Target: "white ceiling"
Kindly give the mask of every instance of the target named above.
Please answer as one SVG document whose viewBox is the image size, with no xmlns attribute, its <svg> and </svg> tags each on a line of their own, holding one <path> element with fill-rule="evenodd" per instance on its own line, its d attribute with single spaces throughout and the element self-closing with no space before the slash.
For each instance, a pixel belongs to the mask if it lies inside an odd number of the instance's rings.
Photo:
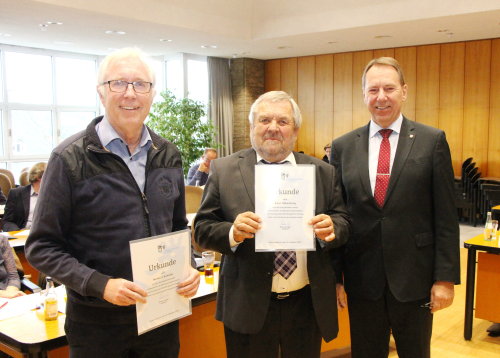
<svg viewBox="0 0 500 358">
<path fill-rule="evenodd" d="M 247 57 L 265 59 L 416 45 L 493 38 L 500 38 L 500 0 L 245 0 L 0 0 L 0 43 L 81 53 L 104 55 L 117 48 L 128 46 L 138 46 L 151 55 L 164 55 L 175 52 L 181 52 L 222 57 Z M 125 35 L 105 34 L 106 30 L 125 31 Z M 48 21 L 61 22 L 62 25 L 45 25 Z M 162 43 L 160 39 L 173 41 Z"/>
</svg>

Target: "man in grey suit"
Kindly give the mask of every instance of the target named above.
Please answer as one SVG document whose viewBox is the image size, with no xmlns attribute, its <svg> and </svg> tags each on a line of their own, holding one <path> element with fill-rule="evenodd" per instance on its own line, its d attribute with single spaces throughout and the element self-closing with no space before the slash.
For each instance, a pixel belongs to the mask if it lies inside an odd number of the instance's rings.
<svg viewBox="0 0 500 358">
<path fill-rule="evenodd" d="M 401 107 L 407 96 L 407 88 L 401 68 L 394 58 L 382 57 L 371 61 L 365 69 L 362 79 L 363 98 L 372 116 L 368 125 L 355 130 L 333 141 L 331 162 L 336 168 L 352 223 L 352 234 L 341 255 L 337 255 L 336 266 L 339 282 L 343 276 L 348 299 L 351 334 L 352 358 L 372 358 L 387 357 L 390 332 L 394 335 L 399 357 L 429 358 L 432 327 L 432 313 L 451 305 L 454 295 L 454 285 L 460 282 L 458 221 L 454 201 L 453 172 L 449 148 L 443 131 L 408 120 L 401 113 Z M 340 308 L 346 305 L 343 285 L 338 285 L 338 301 Z"/>
<path fill-rule="evenodd" d="M 335 176 L 335 168 L 320 160 L 303 154 L 292 152 L 301 123 L 300 110 L 292 98 L 284 92 L 273 91 L 263 94 L 253 104 L 249 114 L 252 147 L 212 162 L 210 175 L 204 191 L 203 199 L 195 220 L 195 239 L 200 246 L 223 253 L 218 292 L 216 318 L 224 323 L 227 357 L 244 357 L 276 358 L 281 350 L 281 357 L 320 357 L 321 337 L 328 341 L 336 337 L 338 330 L 335 285 L 335 276 L 332 268 L 329 250 L 345 243 L 348 235 L 349 225 L 340 189 Z M 282 274 L 275 266 L 279 260 L 279 253 L 255 251 L 254 235 L 265 223 L 255 212 L 255 165 L 285 163 L 290 165 L 311 164 L 315 165 L 316 207 L 315 214 L 308 223 L 313 227 L 316 241 L 316 251 L 292 251 L 286 260 L 294 266 L 292 273 Z"/>
</svg>

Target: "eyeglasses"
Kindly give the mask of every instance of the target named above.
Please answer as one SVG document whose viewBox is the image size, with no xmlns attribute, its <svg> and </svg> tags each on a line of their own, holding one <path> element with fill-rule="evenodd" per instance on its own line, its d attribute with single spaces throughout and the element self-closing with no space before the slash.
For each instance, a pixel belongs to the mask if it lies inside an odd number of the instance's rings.
<svg viewBox="0 0 500 358">
<path fill-rule="evenodd" d="M 149 93 L 154 83 L 143 81 L 138 81 L 130 82 L 122 80 L 109 80 L 111 81 L 106 81 L 100 84 L 103 85 L 108 84 L 110 91 L 120 93 L 126 92 L 129 84 L 133 86 L 134 92 L 142 94 Z"/>
</svg>

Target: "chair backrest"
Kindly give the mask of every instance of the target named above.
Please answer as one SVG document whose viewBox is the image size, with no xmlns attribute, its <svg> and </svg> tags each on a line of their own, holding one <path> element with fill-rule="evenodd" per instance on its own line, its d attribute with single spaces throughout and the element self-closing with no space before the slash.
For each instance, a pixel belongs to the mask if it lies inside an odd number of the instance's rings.
<svg viewBox="0 0 500 358">
<path fill-rule="evenodd" d="M 189 185 L 185 187 L 185 190 L 186 213 L 196 213 L 201 203 L 201 199 L 203 194 L 203 190 L 201 187 L 193 186 L 189 186 Z"/>
<path fill-rule="evenodd" d="M 12 189 L 10 178 L 9 180 L 8 176 L 2 173 L 0 173 L 0 187 L 4 195 L 7 196 L 10 191 L 11 187 Z"/>
<path fill-rule="evenodd" d="M 0 168 L 0 173 L 2 173 L 6 175 L 9 178 L 11 185 L 12 188 L 15 187 L 15 181 L 14 176 L 10 170 L 6 169 Z"/>
<path fill-rule="evenodd" d="M 462 164 L 462 168 L 464 169 L 472 162 L 473 158 L 471 157 L 470 157 L 465 160 L 464 161 Z"/>
</svg>

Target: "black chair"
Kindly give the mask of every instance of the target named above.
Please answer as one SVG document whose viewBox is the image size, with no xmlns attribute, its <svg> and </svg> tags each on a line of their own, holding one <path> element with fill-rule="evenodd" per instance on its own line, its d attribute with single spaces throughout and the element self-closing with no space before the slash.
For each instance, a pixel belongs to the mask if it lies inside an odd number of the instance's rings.
<svg viewBox="0 0 500 358">
<path fill-rule="evenodd" d="M 490 207 L 487 201 L 487 199 L 485 193 L 487 191 L 500 191 L 500 185 L 498 182 L 486 181 L 482 180 L 479 186 L 479 214 L 483 222 L 486 218 L 487 212 L 488 212 Z"/>
</svg>

